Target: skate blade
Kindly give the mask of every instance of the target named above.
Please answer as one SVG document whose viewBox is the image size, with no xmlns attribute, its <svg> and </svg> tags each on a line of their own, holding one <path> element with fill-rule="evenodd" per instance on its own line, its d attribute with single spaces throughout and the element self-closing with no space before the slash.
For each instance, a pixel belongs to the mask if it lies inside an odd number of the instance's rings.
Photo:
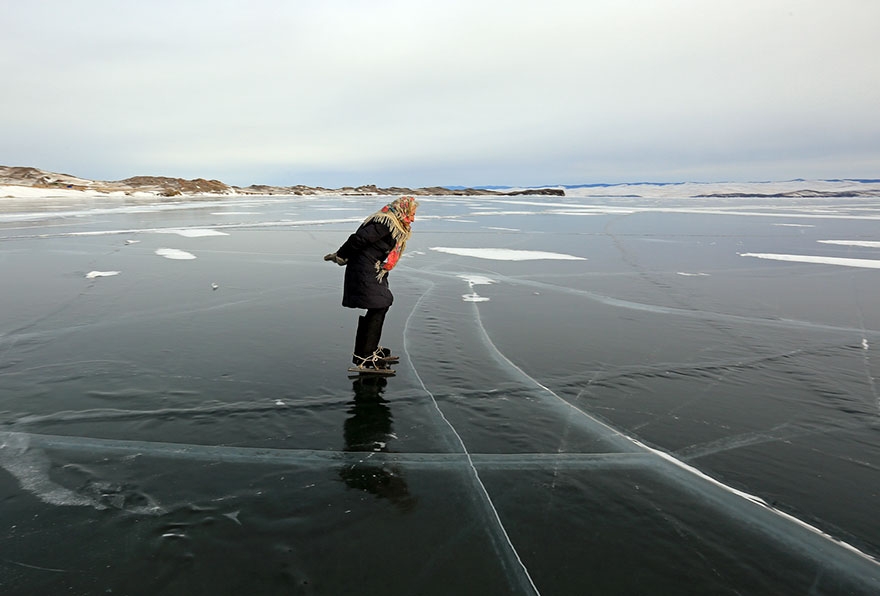
<svg viewBox="0 0 880 596">
<path fill-rule="evenodd" d="M 367 368 L 357 367 L 349 367 L 348 372 L 352 373 L 356 373 L 362 375 L 368 375 L 391 376 L 395 375 L 396 371 L 390 368 L 386 369 Z"/>
</svg>

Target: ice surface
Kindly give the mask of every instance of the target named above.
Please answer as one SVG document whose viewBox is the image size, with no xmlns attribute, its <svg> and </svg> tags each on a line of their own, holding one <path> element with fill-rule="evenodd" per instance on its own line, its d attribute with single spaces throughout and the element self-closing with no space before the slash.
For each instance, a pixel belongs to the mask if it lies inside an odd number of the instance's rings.
<svg viewBox="0 0 880 596">
<path fill-rule="evenodd" d="M 867 197 L 696 198 L 706 187 L 647 187 L 628 185 L 549 198 L 425 197 L 404 260 L 389 276 L 395 297 L 381 341 L 401 357 L 395 378 L 346 377 L 357 313 L 339 307 L 343 269 L 322 262 L 368 214 L 388 201 L 382 197 L 283 197 L 131 204 L 130 198 L 18 202 L 0 211 L 0 273 L 18 281 L 0 295 L 0 488 L 3 492 L 7 558 L 2 577 L 27 591 L 185 592 L 194 584 L 209 592 L 466 593 L 478 584 L 485 593 L 637 593 L 649 584 L 658 593 L 876 593 L 880 590 L 878 393 L 879 273 L 873 267 L 880 199 Z M 188 254 L 192 264 L 179 268 L 156 258 L 170 233 L 179 237 L 171 255 Z M 104 273 L 125 271 L 111 283 L 82 284 L 83 272 Z M 327 219 L 327 209 L 351 211 L 352 217 Z M 137 235 L 139 244 L 126 246 L 119 234 Z M 239 577 L 242 568 L 255 570 L 245 586 Z"/>
</svg>

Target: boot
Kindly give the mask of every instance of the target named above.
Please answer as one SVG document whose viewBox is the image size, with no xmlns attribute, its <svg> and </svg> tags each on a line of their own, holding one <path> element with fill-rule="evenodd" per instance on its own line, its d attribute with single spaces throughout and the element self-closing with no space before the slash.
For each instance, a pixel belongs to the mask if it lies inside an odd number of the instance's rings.
<svg viewBox="0 0 880 596">
<path fill-rule="evenodd" d="M 356 365 L 354 369 L 348 369 L 351 371 L 359 370 L 368 371 L 386 371 L 393 373 L 389 362 L 387 362 L 376 353 L 365 357 L 361 357 L 356 354 L 353 355 L 353 363 Z"/>
<path fill-rule="evenodd" d="M 392 355 L 391 349 L 380 346 L 377 349 L 377 353 L 383 361 L 390 363 L 395 363 L 399 362 L 400 356 Z"/>
<path fill-rule="evenodd" d="M 390 369 L 389 365 L 399 361 L 399 357 L 391 355 L 391 351 L 378 345 L 381 335 L 387 308 L 383 310 L 370 310 L 367 315 L 359 317 L 352 362 L 359 368 L 384 369 Z"/>
</svg>

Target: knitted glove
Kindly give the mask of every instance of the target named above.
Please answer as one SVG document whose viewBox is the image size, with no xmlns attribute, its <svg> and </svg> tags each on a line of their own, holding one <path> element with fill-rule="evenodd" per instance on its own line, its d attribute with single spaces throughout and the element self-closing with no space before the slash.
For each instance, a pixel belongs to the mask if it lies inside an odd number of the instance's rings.
<svg viewBox="0 0 880 596">
<path fill-rule="evenodd" d="M 334 252 L 326 255 L 323 257 L 325 261 L 334 261 L 337 265 L 342 266 L 346 265 L 347 260 L 337 256 L 337 253 Z"/>
</svg>

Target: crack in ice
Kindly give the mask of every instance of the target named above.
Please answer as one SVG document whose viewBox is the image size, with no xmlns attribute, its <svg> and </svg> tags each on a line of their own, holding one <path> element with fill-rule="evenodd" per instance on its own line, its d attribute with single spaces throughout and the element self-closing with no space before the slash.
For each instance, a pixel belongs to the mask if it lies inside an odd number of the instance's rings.
<svg viewBox="0 0 880 596">
<path fill-rule="evenodd" d="M 485 486 L 480 477 L 473 460 L 461 436 L 443 412 L 433 394 L 427 387 L 418 372 L 408 350 L 408 344 L 407 340 L 411 319 L 433 287 L 433 282 L 430 288 L 424 292 L 412 309 L 404 324 L 403 343 L 403 352 L 421 388 L 430 398 L 436 410 L 444 422 L 452 432 L 466 457 L 473 477 L 483 501 L 489 509 L 490 516 L 495 522 L 508 549 L 515 561 L 510 561 L 506 564 L 515 574 L 523 589 L 528 590 L 540 595 L 539 591 L 515 547 Z"/>
<path fill-rule="evenodd" d="M 593 424 L 605 428 L 637 448 L 655 456 L 661 461 L 671 465 L 673 469 L 687 479 L 698 479 L 704 483 L 682 482 L 679 486 L 685 489 L 692 489 L 720 504 L 722 499 L 719 495 L 709 493 L 710 488 L 720 489 L 723 494 L 733 495 L 746 502 L 759 506 L 759 510 L 744 510 L 746 516 L 753 517 L 760 511 L 768 512 L 773 516 L 807 532 L 808 536 L 818 537 L 828 544 L 836 546 L 866 562 L 874 566 L 880 566 L 880 561 L 852 545 L 829 534 L 809 523 L 776 508 L 761 498 L 726 484 L 666 452 L 648 445 L 639 440 L 624 433 L 601 421 L 567 401 L 536 379 L 530 376 L 500 351 L 489 336 L 482 322 L 478 306 L 474 305 L 479 331 L 488 348 L 494 352 L 496 359 L 507 364 L 509 368 L 519 374 L 522 378 L 574 410 Z M 786 534 L 768 528 L 764 531 L 780 538 L 791 538 Z"/>
</svg>

